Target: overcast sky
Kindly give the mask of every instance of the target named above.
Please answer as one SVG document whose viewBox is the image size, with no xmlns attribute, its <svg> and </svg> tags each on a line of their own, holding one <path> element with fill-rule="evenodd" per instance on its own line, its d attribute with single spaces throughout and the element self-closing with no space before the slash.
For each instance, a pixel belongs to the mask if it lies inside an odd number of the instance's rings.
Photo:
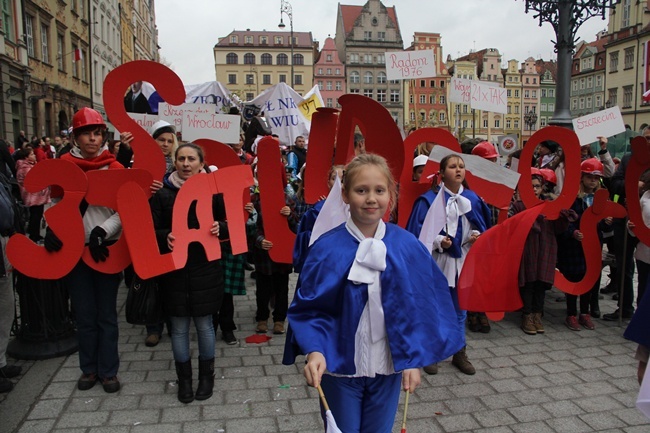
<svg viewBox="0 0 650 433">
<path fill-rule="evenodd" d="M 396 6 L 397 15 L 405 47 L 410 45 L 415 31 L 436 32 L 441 33 L 444 59 L 449 53 L 453 59 L 474 49 L 497 48 L 503 56 L 502 60 L 516 59 L 521 62 L 530 56 L 547 60 L 555 57 L 551 40 L 555 40 L 555 35 L 550 24 L 545 23 L 539 28 L 537 20 L 533 19 L 533 13 L 525 14 L 525 1 L 510 0 L 383 0 L 385 6 Z M 280 0 L 156 0 L 156 23 L 158 28 L 160 53 L 186 84 L 196 84 L 215 80 L 213 49 L 219 37 L 224 37 L 234 30 L 262 30 L 277 31 L 280 18 Z M 311 32 L 314 39 L 319 41 L 321 49 L 327 36 L 335 37 L 338 0 L 292 0 L 294 31 Z M 577 36 L 586 41 L 595 40 L 595 33 L 607 27 L 607 19 L 603 21 L 600 17 L 593 17 L 581 26 Z M 343 0 L 342 4 L 363 5 L 367 0 Z M 289 21 L 284 15 L 284 20 L 289 31 Z"/>
</svg>

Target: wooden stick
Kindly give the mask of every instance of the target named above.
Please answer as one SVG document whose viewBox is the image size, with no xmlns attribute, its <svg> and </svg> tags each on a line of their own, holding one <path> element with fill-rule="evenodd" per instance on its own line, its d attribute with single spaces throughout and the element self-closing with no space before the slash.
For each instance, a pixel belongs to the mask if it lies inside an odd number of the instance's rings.
<svg viewBox="0 0 650 433">
<path fill-rule="evenodd" d="M 321 401 L 325 409 L 325 411 L 329 411 L 330 410 L 327 402 L 322 389 L 320 385 L 318 385 L 317 390 L 318 390 Z"/>
<path fill-rule="evenodd" d="M 405 390 L 406 394 L 405 400 L 405 404 L 403 418 L 401 433 L 406 433 L 406 423 L 408 407 L 409 398 L 410 392 L 409 390 Z"/>
</svg>

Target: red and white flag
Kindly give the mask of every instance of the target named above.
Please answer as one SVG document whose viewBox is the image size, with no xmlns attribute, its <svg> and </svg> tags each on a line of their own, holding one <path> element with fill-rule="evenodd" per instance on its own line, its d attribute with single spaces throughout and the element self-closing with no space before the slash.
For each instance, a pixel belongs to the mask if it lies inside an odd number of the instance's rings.
<svg viewBox="0 0 650 433">
<path fill-rule="evenodd" d="M 83 53 L 81 49 L 77 48 L 74 51 L 74 59 L 73 61 L 75 62 L 83 60 Z"/>
</svg>

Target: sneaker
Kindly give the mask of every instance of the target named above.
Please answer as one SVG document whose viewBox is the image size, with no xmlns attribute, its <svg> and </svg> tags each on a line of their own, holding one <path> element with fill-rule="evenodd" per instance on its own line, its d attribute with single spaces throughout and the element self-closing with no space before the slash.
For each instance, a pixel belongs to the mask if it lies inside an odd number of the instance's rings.
<svg viewBox="0 0 650 433">
<path fill-rule="evenodd" d="M 592 309 L 591 312 L 591 317 L 594 318 L 598 319 L 601 318 L 601 311 L 598 309 Z"/>
<path fill-rule="evenodd" d="M 3 393 L 8 392 L 12 390 L 14 385 L 11 381 L 3 377 L 0 377 L 0 393 Z"/>
<path fill-rule="evenodd" d="M 477 313 L 468 313 L 467 316 L 467 321 L 468 329 L 472 332 L 479 332 L 481 328 L 481 327 Z"/>
<path fill-rule="evenodd" d="M 222 340 L 225 342 L 229 345 L 233 345 L 237 344 L 238 340 L 237 339 L 232 331 L 226 331 L 222 332 Z"/>
<path fill-rule="evenodd" d="M 491 331 L 491 327 L 488 319 L 485 313 L 478 313 L 478 318 L 480 326 L 480 332 L 483 333 L 488 333 Z"/>
<path fill-rule="evenodd" d="M 263 334 L 267 333 L 268 331 L 268 326 L 267 321 L 258 321 L 257 324 L 256 329 L 256 333 Z"/>
<path fill-rule="evenodd" d="M 618 291 L 617 287 L 615 287 L 615 285 L 610 282 L 610 283 L 605 286 L 604 288 L 600 289 L 600 293 L 605 294 L 617 293 Z"/>
<path fill-rule="evenodd" d="M 581 330 L 577 319 L 576 316 L 567 316 L 566 320 L 564 322 L 568 329 L 569 329 L 573 331 L 579 331 Z"/>
<path fill-rule="evenodd" d="M 436 363 L 423 367 L 424 372 L 428 374 L 429 375 L 436 375 L 438 372 L 438 364 Z"/>
<path fill-rule="evenodd" d="M 105 378 L 101 380 L 103 388 L 106 393 L 112 393 L 117 392 L 120 388 L 120 383 L 117 377 L 116 376 L 108 378 Z"/>
<path fill-rule="evenodd" d="M 145 340 L 145 345 L 148 347 L 155 347 L 159 343 L 161 336 L 158 334 L 153 333 L 155 334 L 149 334 Z"/>
<path fill-rule="evenodd" d="M 580 325 L 581 325 L 586 329 L 590 330 L 594 330 L 595 329 L 595 325 L 593 323 L 589 314 L 580 314 L 579 317 L 578 321 Z"/>
<path fill-rule="evenodd" d="M 466 354 L 466 347 L 462 347 L 464 348 L 460 351 L 453 355 L 452 361 L 452 365 L 456 367 L 463 373 L 467 375 L 474 375 L 476 371 L 475 369 L 469 360 Z"/>
<path fill-rule="evenodd" d="M 535 335 L 537 334 L 537 330 L 534 324 L 533 319 L 533 314 L 524 314 L 522 317 L 522 321 L 521 328 L 524 332 L 525 333 L 529 335 Z"/>
<path fill-rule="evenodd" d="M 273 334 L 280 335 L 285 333 L 285 331 L 284 322 L 276 321 L 275 323 L 274 321 Z"/>
<path fill-rule="evenodd" d="M 8 378 L 12 378 L 16 377 L 21 374 L 22 368 L 22 367 L 14 365 L 5 365 L 4 367 L 0 368 L 0 377 Z"/>
<path fill-rule="evenodd" d="M 98 377 L 96 373 L 92 373 L 90 374 L 82 374 L 77 383 L 77 388 L 82 391 L 88 390 L 94 387 L 95 383 L 98 381 Z"/>
<path fill-rule="evenodd" d="M 608 321 L 618 321 L 619 319 L 620 313 L 620 309 L 616 309 L 613 313 L 605 314 L 602 316 L 603 320 Z M 630 311 L 624 311 L 622 315 L 623 319 L 629 319 L 633 316 L 634 312 L 634 310 Z"/>
<path fill-rule="evenodd" d="M 542 335 L 545 331 L 544 327 L 541 320 L 542 314 L 542 313 L 537 312 L 539 313 L 534 313 L 532 314 L 533 318 L 533 325 L 535 328 L 537 333 Z"/>
</svg>

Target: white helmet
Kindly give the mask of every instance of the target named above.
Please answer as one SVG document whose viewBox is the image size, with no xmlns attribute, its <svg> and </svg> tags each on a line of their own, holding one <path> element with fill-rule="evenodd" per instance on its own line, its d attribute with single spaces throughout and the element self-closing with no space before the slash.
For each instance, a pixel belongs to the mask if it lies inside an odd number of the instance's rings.
<svg viewBox="0 0 650 433">
<path fill-rule="evenodd" d="M 159 120 L 153 124 L 150 130 L 151 136 L 155 139 L 161 134 L 166 132 L 170 132 L 175 135 L 176 131 L 174 126 L 168 122 L 164 120 Z"/>
</svg>

